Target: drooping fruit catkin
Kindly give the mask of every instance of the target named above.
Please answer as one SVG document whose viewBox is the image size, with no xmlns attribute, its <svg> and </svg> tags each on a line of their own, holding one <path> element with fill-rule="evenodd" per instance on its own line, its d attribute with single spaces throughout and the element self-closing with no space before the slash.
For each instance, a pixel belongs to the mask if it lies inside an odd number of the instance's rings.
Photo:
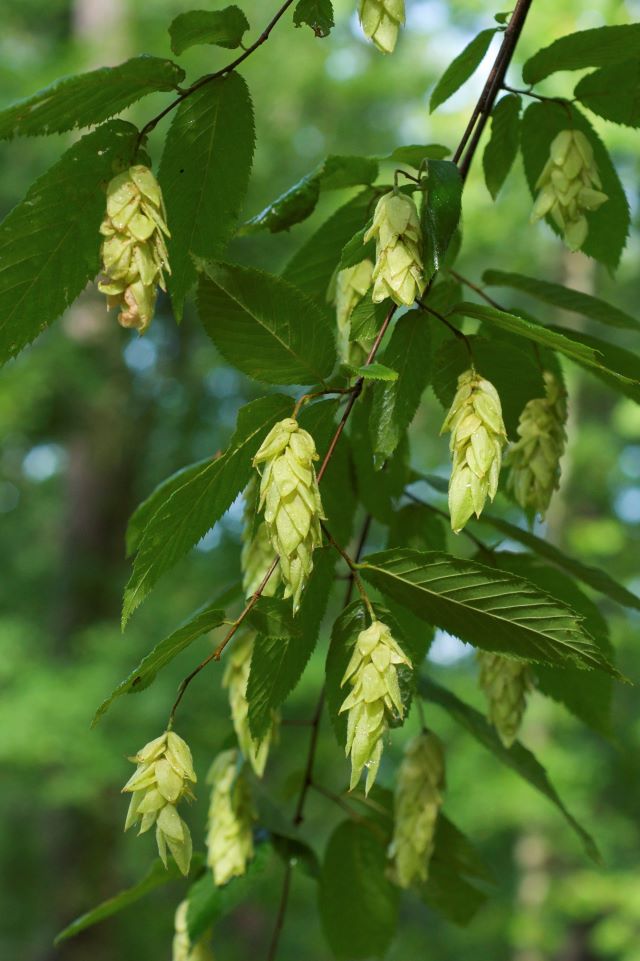
<svg viewBox="0 0 640 961">
<path fill-rule="evenodd" d="M 480 667 L 479 684 L 488 701 L 487 718 L 495 728 L 502 742 L 506 747 L 510 747 L 516 739 L 526 707 L 528 693 L 532 686 L 530 669 L 526 663 L 494 653 L 481 651 L 477 654 Z"/>
<path fill-rule="evenodd" d="M 273 711 L 271 727 L 258 745 L 251 735 L 249 724 L 249 705 L 246 697 L 255 638 L 254 634 L 248 632 L 237 638 L 227 657 L 222 684 L 228 691 L 232 720 L 240 749 L 245 759 L 249 761 L 257 776 L 262 778 L 271 744 L 276 736 L 279 716 Z"/>
<path fill-rule="evenodd" d="M 391 191 L 381 197 L 377 204 L 371 226 L 364 236 L 364 242 L 376 238 L 376 261 L 372 276 L 374 283 L 372 298 L 376 304 L 390 297 L 397 305 L 411 306 L 424 289 L 423 267 L 421 251 L 422 245 L 422 236 L 418 212 L 413 198 Z"/>
<path fill-rule="evenodd" d="M 405 23 L 405 0 L 360 0 L 359 11 L 360 20 L 364 33 L 377 47 L 382 53 L 391 53 L 395 49 L 400 28 Z"/>
<path fill-rule="evenodd" d="M 371 286 L 374 266 L 372 260 L 366 259 L 355 265 L 344 269 L 338 272 L 334 283 L 331 284 L 331 299 L 335 303 L 336 311 L 338 356 L 342 362 L 357 365 L 363 362 L 366 357 L 361 356 L 366 347 L 365 343 L 357 340 L 352 342 L 350 338 L 351 316 L 355 308 L 365 295 Z"/>
<path fill-rule="evenodd" d="M 209 810 L 207 840 L 207 863 L 212 870 L 215 884 L 221 886 L 234 877 L 243 875 L 254 853 L 252 825 L 256 819 L 249 784 L 240 765 L 240 759 L 237 750 L 229 750 L 219 754 L 214 761 L 207 778 L 212 787 Z"/>
<path fill-rule="evenodd" d="M 172 946 L 172 961 L 215 961 L 210 944 L 210 931 L 205 933 L 194 945 L 190 940 L 187 921 L 188 901 L 183 899 L 176 910 L 174 922 L 174 936 Z"/>
</svg>

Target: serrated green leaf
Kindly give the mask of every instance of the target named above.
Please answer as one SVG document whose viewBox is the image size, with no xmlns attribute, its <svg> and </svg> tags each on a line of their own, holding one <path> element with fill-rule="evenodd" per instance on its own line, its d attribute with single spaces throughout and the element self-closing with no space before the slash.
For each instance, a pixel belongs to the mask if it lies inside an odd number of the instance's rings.
<svg viewBox="0 0 640 961">
<path fill-rule="evenodd" d="M 398 373 L 393 383 L 374 386 L 370 422 L 370 431 L 374 454 L 380 466 L 392 455 L 413 419 L 419 405 L 423 392 L 430 382 L 432 365 L 432 344 L 430 320 L 422 311 L 414 310 L 402 316 L 395 325 L 388 345 L 383 352 L 382 361 Z"/>
<path fill-rule="evenodd" d="M 23 201 L 12 210 L 0 225 L 0 363 L 4 363 L 34 339 L 70 305 L 99 271 L 100 224 L 104 215 L 105 198 L 104 187 L 119 165 L 128 166 L 132 158 L 138 130 L 129 124 L 115 119 L 86 135 L 65 152 L 59 161 L 32 185 Z"/>
<path fill-rule="evenodd" d="M 256 269 L 232 265 L 203 262 L 198 294 L 199 315 L 205 329 L 223 357 L 243 372 L 260 381 L 275 384 L 311 384 L 324 381 L 330 374 L 336 362 L 334 333 L 327 318 L 305 294 L 281 278 Z"/>
<path fill-rule="evenodd" d="M 483 281 L 486 285 L 512 288 L 528 294 L 541 301 L 571 312 L 579 314 L 609 326 L 624 329 L 640 330 L 640 321 L 614 306 L 600 299 L 580 291 L 562 285 L 515 273 L 498 270 L 486 270 L 483 275 Z"/>
<path fill-rule="evenodd" d="M 255 856 L 248 866 L 244 875 L 232 878 L 228 883 L 220 887 L 214 885 L 211 874 L 208 870 L 190 887 L 187 897 L 187 925 L 190 941 L 195 944 L 215 922 L 232 911 L 252 894 L 256 886 L 265 875 L 272 856 L 271 846 L 267 843 L 259 843 L 255 849 Z"/>
<path fill-rule="evenodd" d="M 563 70 L 575 70 L 587 67 L 599 67 L 614 64 L 637 57 L 640 46 L 640 24 L 605 26 L 576 32 L 560 38 L 541 50 L 527 60 L 523 68 L 523 78 L 526 84 L 535 84 L 555 72 Z"/>
<path fill-rule="evenodd" d="M 424 504 L 409 504 L 394 512 L 391 519 L 386 548 L 405 547 L 422 551 L 446 551 L 446 529 L 442 518 Z"/>
<path fill-rule="evenodd" d="M 423 198 L 421 216 L 424 250 L 423 254 L 425 278 L 429 278 L 442 267 L 449 245 L 460 221 L 462 189 L 463 185 L 459 169 L 453 162 L 444 160 L 433 160 L 428 163 L 426 176 L 423 180 Z"/>
<path fill-rule="evenodd" d="M 390 458 L 384 468 L 379 470 L 375 469 L 370 432 L 371 414 L 373 399 L 373 392 L 368 389 L 355 406 L 350 421 L 350 433 L 352 452 L 358 495 L 368 512 L 386 525 L 391 517 L 393 499 L 401 496 L 408 479 L 407 461 L 408 457 L 408 444 L 406 436 L 401 437 L 394 457 Z"/>
<path fill-rule="evenodd" d="M 574 97 L 590 110 L 603 118 L 613 122 L 636 128 L 640 126 L 640 59 L 636 59 L 612 64 L 582 78 L 574 90 Z"/>
<path fill-rule="evenodd" d="M 524 112 L 521 129 L 521 148 L 527 180 L 533 197 L 536 193 L 535 185 L 549 156 L 551 143 L 559 132 L 570 127 L 580 131 L 587 137 L 593 149 L 595 162 L 602 182 L 602 189 L 609 199 L 597 210 L 586 214 L 590 231 L 581 249 L 584 253 L 611 268 L 617 266 L 628 235 L 630 223 L 629 206 L 620 180 L 607 150 L 586 117 L 570 103 L 534 102 Z M 554 232 L 560 236 L 559 227 L 547 216 L 546 221 Z"/>
<path fill-rule="evenodd" d="M 406 606 L 416 615 L 473 645 L 492 652 L 507 654 L 529 661 L 601 670 L 614 676 L 620 676 L 581 625 L 581 619 L 566 605 L 536 588 L 526 580 L 496 570 L 490 567 L 442 553 L 396 549 L 368 556 L 361 566 L 361 575 L 385 595 Z"/>
<path fill-rule="evenodd" d="M 182 102 L 176 113 L 168 132 L 159 170 L 159 178 L 167 208 L 167 219 L 171 232 L 168 247 L 172 273 L 168 283 L 176 317 L 181 318 L 185 297 L 197 279 L 193 257 L 220 258 L 237 225 L 248 184 L 252 163 L 255 136 L 251 99 L 245 80 L 234 71 L 227 76 L 207 83 Z"/>
<path fill-rule="evenodd" d="M 355 366 L 348 364 L 343 365 L 352 376 L 361 377 L 367 380 L 376 381 L 386 383 L 393 383 L 398 381 L 398 371 L 379 362 L 375 361 L 370 364 L 359 366 Z"/>
<path fill-rule="evenodd" d="M 0 112 L 0 140 L 22 135 L 40 135 L 64 132 L 72 129 L 97 125 L 119 113 L 132 104 L 151 93 L 176 89 L 185 76 L 184 71 L 170 60 L 146 55 L 141 55 L 114 67 L 105 67 L 83 74 L 61 79 L 33 96 L 20 101 Z"/>
<path fill-rule="evenodd" d="M 205 465 L 211 462 L 214 458 L 206 458 L 177 471 L 158 485 L 152 492 L 136 509 L 129 519 L 126 534 L 126 556 L 129 557 L 136 552 L 145 529 L 152 517 L 173 492 L 198 474 Z"/>
<path fill-rule="evenodd" d="M 465 926 L 470 922 L 488 898 L 487 882 L 493 882 L 493 876 L 468 838 L 441 812 L 436 825 L 433 854 L 429 864 L 429 876 L 427 882 L 419 887 L 420 898 L 433 910 L 455 924 Z"/>
<path fill-rule="evenodd" d="M 366 259 L 375 261 L 376 257 L 376 245 L 375 240 L 371 239 L 365 243 L 364 237 L 369 225 L 365 225 L 364 227 L 355 233 L 343 247 L 339 262 L 338 269 L 342 270 L 360 263 Z"/>
<path fill-rule="evenodd" d="M 449 65 L 433 90 L 430 100 L 430 113 L 447 100 L 466 82 L 480 65 L 498 28 L 490 28 L 480 32 Z"/>
<path fill-rule="evenodd" d="M 172 490 L 167 499 L 160 505 L 147 524 L 141 538 L 132 573 L 125 590 L 122 619 L 124 625 L 161 576 L 173 567 L 214 525 L 231 505 L 236 496 L 245 488 L 252 474 L 251 460 L 262 440 L 278 420 L 290 415 L 292 407 L 290 398 L 279 395 L 273 395 L 251 402 L 240 409 L 235 432 L 225 453 L 214 460 L 204 462 L 198 471 L 186 475 L 183 483 Z"/>
<path fill-rule="evenodd" d="M 583 368 L 596 376 L 613 390 L 620 392 L 640 404 L 640 383 L 637 379 L 640 375 L 640 369 L 638 361 L 638 355 L 630 351 L 586 333 L 572 331 L 572 339 L 591 350 L 597 351 L 602 359 L 602 364 L 594 365 L 587 362 L 583 358 L 571 357 Z M 550 325 L 549 330 L 558 333 L 563 333 L 563 329 L 554 325 Z"/>
<path fill-rule="evenodd" d="M 321 191 L 340 189 L 362 185 L 371 185 L 377 177 L 379 168 L 376 158 L 353 155 L 329 155 L 319 167 L 316 172 L 320 181 Z"/>
<path fill-rule="evenodd" d="M 225 619 L 225 612 L 212 605 L 199 610 L 189 618 L 177 629 L 161 641 L 141 660 L 137 666 L 111 693 L 101 704 L 94 715 L 92 726 L 96 724 L 118 697 L 144 690 L 153 682 L 160 671 L 198 638 L 223 624 Z"/>
<path fill-rule="evenodd" d="M 326 938 L 335 956 L 350 961 L 382 956 L 389 944 L 397 927 L 398 891 L 386 877 L 386 844 L 372 822 L 345 821 L 335 829 L 328 842 L 320 876 L 318 892 L 320 914 Z"/>
<path fill-rule="evenodd" d="M 168 27 L 171 40 L 171 49 L 178 56 L 192 46 L 202 44 L 211 44 L 230 49 L 240 46 L 244 34 L 249 28 L 249 23 L 243 11 L 237 5 L 231 5 L 220 10 L 210 11 L 198 10 L 188 11 L 177 16 Z"/>
<path fill-rule="evenodd" d="M 597 863 L 601 863 L 601 858 L 593 838 L 577 821 L 565 806 L 549 779 L 545 770 L 532 753 L 517 741 L 508 749 L 504 746 L 494 729 L 479 712 L 461 700 L 451 692 L 428 678 L 424 677 L 418 681 L 418 690 L 428 705 L 437 704 L 445 710 L 478 741 L 503 763 L 517 773 L 533 787 L 550 800 L 560 811 L 580 839 L 588 856 Z"/>
<path fill-rule="evenodd" d="M 495 200 L 517 156 L 520 138 L 520 113 L 522 102 L 518 94 L 507 94 L 495 106 L 491 115 L 491 134 L 483 155 L 483 167 L 486 185 L 491 195 Z"/>
<path fill-rule="evenodd" d="M 294 27 L 300 27 L 304 24 L 308 25 L 313 31 L 316 37 L 321 38 L 328 36 L 334 25 L 334 15 L 331 0 L 298 0 L 293 15 Z"/>
<path fill-rule="evenodd" d="M 429 159 L 444 159 L 452 152 L 449 148 L 445 146 L 437 144 L 430 144 L 428 145 L 407 145 L 398 147 L 390 154 L 376 158 L 381 161 L 403 164 L 419 169 L 423 161 Z"/>
<path fill-rule="evenodd" d="M 243 235 L 268 230 L 272 233 L 281 232 L 308 218 L 314 212 L 320 193 L 320 181 L 316 174 L 312 173 L 304 177 L 243 225 L 239 232 Z"/>
<path fill-rule="evenodd" d="M 370 290 L 351 312 L 349 341 L 356 341 L 365 342 L 374 340 L 380 330 L 389 311 L 388 303 L 384 301 L 377 303 L 373 303 Z"/>
</svg>

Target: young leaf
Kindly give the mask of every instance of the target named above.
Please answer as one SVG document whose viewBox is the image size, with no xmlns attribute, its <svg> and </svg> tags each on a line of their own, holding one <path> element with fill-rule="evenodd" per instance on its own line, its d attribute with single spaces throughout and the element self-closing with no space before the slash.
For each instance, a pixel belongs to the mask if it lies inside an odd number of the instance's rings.
<svg viewBox="0 0 640 961">
<path fill-rule="evenodd" d="M 483 282 L 489 286 L 507 287 L 521 291 L 541 301 L 616 328 L 640 330 L 640 321 L 611 304 L 586 293 L 555 283 L 514 273 L 497 270 L 486 270 L 483 275 Z"/>
<path fill-rule="evenodd" d="M 445 146 L 437 144 L 431 144 L 427 145 L 407 145 L 398 147 L 389 155 L 377 157 L 378 160 L 399 164 L 405 164 L 414 167 L 417 171 L 425 159 L 433 159 L 440 160 L 445 158 L 452 152 L 449 148 Z"/>
<path fill-rule="evenodd" d="M 235 498 L 246 486 L 252 474 L 251 460 L 262 440 L 277 421 L 289 415 L 291 411 L 291 399 L 280 395 L 272 395 L 249 403 L 239 411 L 236 430 L 225 453 L 215 460 L 205 461 L 197 472 L 189 473 L 158 508 L 146 526 L 140 542 L 132 573 L 125 590 L 122 619 L 124 625 L 161 576 L 177 563 L 214 525 L 231 505 Z"/>
<path fill-rule="evenodd" d="M 601 670 L 618 677 L 617 672 L 581 625 L 579 617 L 566 605 L 536 588 L 526 580 L 443 553 L 396 549 L 368 556 L 362 564 L 362 575 L 379 590 L 427 621 L 482 649 L 510 655 L 529 661 Z"/>
<path fill-rule="evenodd" d="M 498 28 L 490 28 L 480 32 L 451 63 L 444 72 L 433 91 L 430 100 L 430 113 L 447 100 L 466 82 L 480 65 Z"/>
<path fill-rule="evenodd" d="M 228 76 L 206 83 L 183 102 L 176 112 L 167 136 L 159 171 L 159 178 L 167 208 L 167 218 L 171 234 L 168 245 L 172 273 L 168 284 L 176 317 L 181 318 L 185 296 L 196 280 L 196 270 L 192 257 L 197 256 L 215 259 L 221 256 L 236 227 L 249 180 L 254 148 L 254 128 L 252 104 L 246 83 L 238 73 L 232 72 Z"/>
<path fill-rule="evenodd" d="M 138 692 L 147 688 L 155 679 L 159 671 L 168 664 L 198 638 L 220 626 L 224 622 L 225 612 L 212 605 L 200 610 L 193 615 L 180 627 L 156 645 L 140 662 L 124 681 L 119 684 L 97 709 L 92 722 L 93 727 L 115 700 L 122 695 Z"/>
<path fill-rule="evenodd" d="M 354 234 L 344 246 L 340 258 L 338 269 L 341 270 L 355 265 L 366 259 L 375 260 L 376 252 L 376 245 L 374 239 L 364 242 L 364 236 L 369 226 L 366 225 Z"/>
<path fill-rule="evenodd" d="M 322 191 L 346 188 L 361 185 L 371 185 L 377 177 L 379 168 L 376 158 L 353 155 L 329 155 L 316 171 Z"/>
<path fill-rule="evenodd" d="M 300 27 L 304 24 L 308 25 L 313 31 L 316 37 L 322 38 L 328 36 L 334 25 L 333 7 L 331 0 L 298 0 L 293 15 L 294 26 Z"/>
<path fill-rule="evenodd" d="M 395 325 L 390 341 L 381 358 L 383 362 L 397 372 L 396 377 L 392 383 L 375 385 L 371 410 L 370 429 L 374 453 L 379 466 L 392 455 L 415 415 L 423 392 L 430 382 L 431 372 L 431 353 L 432 345 L 430 319 L 422 311 L 414 310 L 402 316 Z"/>
<path fill-rule="evenodd" d="M 453 923 L 463 926 L 467 925 L 487 899 L 487 882 L 493 882 L 493 876 L 468 838 L 444 815 L 440 812 L 436 826 L 433 854 L 429 864 L 429 874 L 427 882 L 420 887 L 420 897 L 430 908 Z"/>
<path fill-rule="evenodd" d="M 459 223 L 461 213 L 462 181 L 458 167 L 449 160 L 431 160 L 428 164 L 426 177 L 423 181 L 424 191 L 421 215 L 424 249 L 425 277 L 429 277 L 442 266 L 447 250 Z"/>
<path fill-rule="evenodd" d="M 523 115 L 521 134 L 521 149 L 527 178 L 532 195 L 536 194 L 535 184 L 549 156 L 551 142 L 560 131 L 571 128 L 581 131 L 588 139 L 593 149 L 595 162 L 602 182 L 602 189 L 609 199 L 597 210 L 587 214 L 589 232 L 581 251 L 611 268 L 616 268 L 626 241 L 630 224 L 629 207 L 622 185 L 607 150 L 584 115 L 571 104 L 567 103 L 560 104 L 548 101 L 531 103 Z M 548 216 L 547 221 L 556 234 L 560 234 L 559 229 Z"/>
<path fill-rule="evenodd" d="M 239 233 L 244 235 L 258 232 L 264 230 L 268 230 L 272 233 L 281 232 L 308 218 L 314 212 L 320 193 L 320 181 L 316 174 L 312 173 L 304 177 L 260 212 L 244 224 Z"/>
<path fill-rule="evenodd" d="M 593 839 L 566 808 L 549 779 L 545 770 L 530 751 L 517 741 L 509 749 L 504 746 L 494 729 L 480 713 L 447 690 L 428 678 L 424 677 L 418 681 L 419 693 L 428 704 L 437 704 L 445 710 L 464 728 L 503 763 L 517 773 L 533 787 L 549 799 L 561 812 L 569 824 L 579 837 L 588 856 L 597 863 L 601 862 L 600 854 Z"/>
<path fill-rule="evenodd" d="M 397 927 L 398 889 L 386 878 L 386 837 L 382 836 L 377 824 L 368 820 L 362 822 L 346 821 L 338 825 L 328 841 L 318 887 L 319 908 L 325 936 L 336 958 L 354 961 L 384 955 Z"/>
<path fill-rule="evenodd" d="M 22 135 L 40 135 L 65 132 L 72 129 L 93 126 L 101 123 L 147 95 L 157 91 L 170 91 L 176 89 L 185 76 L 184 71 L 172 61 L 143 54 L 114 67 L 105 67 L 83 74 L 62 79 L 29 98 L 19 101 L 0 112 L 0 140 Z M 114 173 L 106 166 L 109 175 Z"/>
<path fill-rule="evenodd" d="M 557 71 L 582 69 L 586 67 L 601 67 L 636 58 L 640 47 L 640 24 L 606 26 L 576 32 L 555 41 L 548 46 L 540 50 L 525 63 L 523 69 L 523 78 L 526 84 L 535 84 Z"/>
<path fill-rule="evenodd" d="M 483 155 L 483 167 L 486 185 L 491 195 L 495 200 L 516 158 L 519 146 L 520 134 L 520 113 L 522 102 L 518 94 L 508 94 L 497 103 L 491 114 L 491 135 Z"/>
<path fill-rule="evenodd" d="M 612 64 L 583 77 L 574 90 L 574 97 L 590 110 L 603 118 L 613 122 L 636 128 L 640 126 L 640 59 L 636 59 Z"/>
<path fill-rule="evenodd" d="M 272 859 L 272 849 L 270 844 L 263 842 L 256 845 L 255 855 L 242 876 L 235 877 L 222 887 L 218 887 L 213 884 L 210 872 L 206 871 L 188 890 L 187 925 L 189 937 L 192 943 L 197 942 L 206 932 L 213 925 L 221 918 L 228 914 L 252 894 L 256 885 L 265 875 Z"/>
<path fill-rule="evenodd" d="M 255 269 L 215 263 L 202 263 L 203 270 L 198 291 L 198 310 L 203 326 L 224 358 L 250 376 L 260 381 L 275 384 L 311 384 L 322 381 L 330 375 L 336 361 L 334 333 L 326 317 L 306 295 L 281 278 Z"/>
<path fill-rule="evenodd" d="M 388 304 L 384 301 L 374 304 L 369 290 L 352 312 L 350 320 L 350 341 L 358 341 L 365 342 L 374 340 L 381 328 L 389 309 Z"/>
<path fill-rule="evenodd" d="M 107 123 L 83 137 L 64 153 L 60 160 L 33 184 L 23 201 L 12 210 L 0 225 L 0 364 L 14 356 L 62 313 L 99 271 L 100 226 L 105 210 L 104 184 L 113 176 L 113 169 L 131 164 L 137 133 L 136 127 L 117 120 Z"/>
<path fill-rule="evenodd" d="M 244 34 L 249 28 L 249 23 L 243 11 L 237 5 L 231 5 L 220 10 L 211 11 L 197 10 L 182 13 L 173 20 L 169 28 L 172 50 L 177 56 L 192 46 L 202 44 L 211 44 L 231 49 L 240 46 Z"/>
<path fill-rule="evenodd" d="M 375 361 L 370 364 L 356 367 L 348 364 L 343 365 L 352 376 L 361 377 L 367 380 L 381 382 L 385 384 L 394 383 L 398 381 L 398 371 L 379 362 Z"/>
</svg>

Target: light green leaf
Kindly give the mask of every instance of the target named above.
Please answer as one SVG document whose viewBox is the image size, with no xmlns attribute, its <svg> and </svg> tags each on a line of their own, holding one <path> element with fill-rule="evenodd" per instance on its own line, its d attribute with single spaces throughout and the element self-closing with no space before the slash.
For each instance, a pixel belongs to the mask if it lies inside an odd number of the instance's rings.
<svg viewBox="0 0 640 961">
<path fill-rule="evenodd" d="M 523 68 L 523 78 L 526 84 L 535 84 L 557 71 L 582 69 L 586 67 L 599 67 L 614 64 L 637 57 L 640 46 L 640 24 L 606 26 L 576 32 L 556 40 L 548 46 L 540 50 L 526 62 Z"/>
<path fill-rule="evenodd" d="M 328 36 L 334 25 L 334 15 L 331 0 L 298 0 L 293 15 L 294 26 L 300 27 L 304 24 L 308 25 L 313 31 L 316 37 L 321 38 Z"/>
<path fill-rule="evenodd" d="M 220 10 L 209 11 L 199 10 L 188 11 L 177 16 L 170 25 L 171 49 L 178 56 L 193 45 L 210 44 L 232 49 L 240 46 L 244 34 L 249 28 L 249 23 L 243 11 L 237 5 L 231 5 Z"/>
<path fill-rule="evenodd" d="M 233 71 L 229 76 L 206 83 L 185 100 L 177 110 L 166 138 L 159 174 L 167 209 L 167 217 L 171 235 L 168 245 L 172 273 L 169 288 L 176 317 L 181 318 L 185 297 L 197 278 L 193 256 L 216 259 L 221 256 L 237 225 L 249 180 L 255 139 L 252 104 L 245 80 Z"/>
<path fill-rule="evenodd" d="M 491 135 L 483 155 L 483 167 L 486 185 L 491 195 L 495 200 L 517 156 L 520 138 L 520 113 L 522 102 L 518 94 L 508 94 L 497 103 L 491 114 Z"/>
<path fill-rule="evenodd" d="M 450 98 L 471 76 L 480 65 L 498 28 L 490 28 L 480 32 L 451 63 L 444 72 L 433 91 L 430 100 L 430 112 L 432 112 L 440 105 Z"/>
<path fill-rule="evenodd" d="M 275 384 L 312 384 L 323 381 L 330 375 L 336 362 L 334 333 L 325 314 L 301 291 L 282 278 L 251 268 L 203 262 L 198 297 L 199 315 L 205 329 L 224 358 L 243 372 L 260 381 Z"/>
<path fill-rule="evenodd" d="M 353 155 L 329 155 L 318 167 L 316 173 L 320 181 L 320 186 L 322 191 L 348 188 L 361 185 L 371 185 L 377 179 L 379 167 L 376 158 Z"/>
<path fill-rule="evenodd" d="M 437 144 L 430 144 L 428 145 L 408 145 L 397 147 L 391 154 L 376 158 L 381 161 L 408 165 L 413 167 L 418 170 L 425 159 L 445 159 L 451 152 L 449 148 L 445 146 Z"/>
<path fill-rule="evenodd" d="M 192 943 L 197 942 L 218 920 L 231 912 L 242 902 L 252 895 L 257 884 L 263 879 L 272 860 L 272 849 L 269 843 L 263 842 L 256 845 L 254 858 L 249 864 L 244 875 L 232 878 L 228 883 L 220 887 L 214 885 L 211 874 L 208 870 L 190 887 L 187 897 L 187 925 L 189 937 Z"/>
<path fill-rule="evenodd" d="M 344 246 L 340 258 L 338 269 L 342 270 L 360 263 L 366 259 L 375 261 L 376 257 L 376 245 L 375 240 L 371 239 L 365 243 L 364 237 L 368 227 L 366 224 L 361 230 L 357 231 Z"/>
<path fill-rule="evenodd" d="M 60 160 L 32 185 L 23 201 L 12 210 L 0 225 L 0 364 L 12 357 L 33 340 L 70 305 L 100 270 L 100 224 L 104 215 L 105 203 L 104 186 L 118 165 L 128 166 L 132 161 L 137 135 L 136 127 L 115 119 L 83 137 L 62 155 Z"/>
<path fill-rule="evenodd" d="M 349 340 L 362 342 L 373 341 L 379 332 L 389 311 L 389 305 L 384 301 L 374 304 L 369 290 L 351 313 L 350 322 L 350 331 Z"/>
<path fill-rule="evenodd" d="M 368 365 L 354 366 L 347 364 L 342 365 L 352 376 L 361 377 L 366 380 L 377 381 L 387 383 L 398 381 L 398 372 L 390 367 L 386 366 L 379 362 L 375 361 Z"/>
<path fill-rule="evenodd" d="M 640 57 L 636 59 L 612 64 L 582 78 L 574 90 L 574 97 L 594 113 L 613 122 L 636 128 L 640 126 Z"/>
</svg>

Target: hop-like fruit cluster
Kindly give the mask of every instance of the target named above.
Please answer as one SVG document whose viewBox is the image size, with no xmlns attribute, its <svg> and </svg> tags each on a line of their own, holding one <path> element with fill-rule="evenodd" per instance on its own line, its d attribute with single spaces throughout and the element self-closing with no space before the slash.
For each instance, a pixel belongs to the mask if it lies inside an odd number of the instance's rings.
<svg viewBox="0 0 640 961">
<path fill-rule="evenodd" d="M 560 485 L 560 461 L 564 452 L 566 441 L 565 425 L 567 417 L 566 393 L 563 386 L 552 373 L 544 371 L 545 397 L 532 399 L 525 405 L 519 420 L 518 431 L 519 439 L 510 449 L 504 461 L 510 466 L 508 486 L 518 504 L 531 515 L 538 513 L 542 516 L 546 513 L 553 493 Z"/>
<path fill-rule="evenodd" d="M 98 284 L 99 290 L 107 296 L 108 308 L 120 307 L 118 321 L 123 327 L 136 329 L 141 333 L 147 329 L 153 317 L 158 285 L 165 289 L 164 271 L 170 272 L 167 250 L 163 235 L 170 236 L 166 221 L 166 213 L 160 187 L 150 169 L 142 165 L 135 165 L 113 178 L 107 188 L 107 209 L 100 230 L 105 239 L 102 244 L 102 268 L 108 279 Z"/>
<path fill-rule="evenodd" d="M 364 236 L 364 242 L 376 238 L 376 261 L 372 276 L 374 283 L 372 298 L 375 303 L 391 298 L 398 305 L 410 306 L 424 290 L 423 266 L 421 253 L 422 237 L 418 212 L 413 198 L 391 191 L 381 197 L 377 204 L 371 226 Z"/>
<path fill-rule="evenodd" d="M 497 491 L 502 455 L 502 449 L 506 441 L 506 434 L 499 395 L 492 384 L 477 374 L 475 370 L 469 369 L 459 376 L 457 391 L 451 408 L 442 426 L 441 433 L 451 431 L 450 449 L 452 456 L 452 472 L 449 485 L 449 506 L 452 530 L 457 533 L 463 528 L 473 513 L 479 517 L 488 496 L 492 501 Z"/>
<path fill-rule="evenodd" d="M 192 851 L 192 844 L 189 829 L 178 813 L 177 805 L 182 798 L 193 799 L 191 785 L 197 781 L 190 750 L 185 741 L 171 730 L 148 743 L 130 760 L 137 765 L 137 769 L 122 790 L 132 793 L 124 830 L 139 822 L 141 835 L 156 824 L 156 838 L 160 856 L 167 867 L 167 848 L 183 874 L 188 874 Z"/>
<path fill-rule="evenodd" d="M 351 769 L 350 790 L 354 788 L 360 779 L 363 769 L 367 768 L 365 790 L 367 794 L 375 781 L 383 750 L 383 740 L 391 717 L 403 718 L 404 712 L 397 671 L 399 664 L 411 667 L 411 663 L 391 634 L 389 627 L 380 621 L 374 621 L 371 626 L 358 634 L 353 653 L 341 682 L 341 686 L 350 685 L 352 689 L 340 707 L 339 713 L 348 712 L 347 737 L 345 753 L 351 756 Z"/>
<path fill-rule="evenodd" d="M 526 707 L 527 695 L 532 686 L 530 671 L 526 663 L 500 655 L 482 651 L 477 653 L 480 667 L 479 683 L 488 701 L 487 716 L 489 721 L 495 728 L 502 742 L 506 747 L 510 747 L 516 739 Z"/>
<path fill-rule="evenodd" d="M 602 190 L 602 184 L 594 158 L 592 147 L 585 135 L 579 130 L 563 130 L 551 141 L 550 156 L 534 187 L 539 191 L 531 215 L 531 221 L 535 222 L 549 214 L 562 233 L 568 248 L 575 251 L 582 247 L 588 235 L 588 222 L 584 212 L 596 211 L 609 198 Z"/>
<path fill-rule="evenodd" d="M 268 756 L 270 745 L 277 732 L 278 716 L 274 711 L 271 728 L 259 744 L 254 741 L 250 731 L 248 716 L 249 705 L 246 696 L 255 637 L 252 633 L 246 633 L 237 639 L 228 655 L 222 683 L 228 689 L 231 715 L 239 746 L 244 758 L 249 761 L 257 776 L 262 777 Z"/>
<path fill-rule="evenodd" d="M 220 887 L 234 877 L 243 875 L 254 853 L 252 826 L 255 819 L 255 814 L 249 785 L 241 768 L 238 752 L 232 749 L 219 754 L 214 761 L 206 779 L 212 786 L 209 813 L 207 839 L 207 863 L 212 870 L 215 884 Z"/>
<path fill-rule="evenodd" d="M 360 0 L 359 13 L 361 23 L 364 33 L 377 47 L 382 53 L 391 53 L 395 48 L 400 28 L 405 23 L 405 0 Z"/>
<path fill-rule="evenodd" d="M 433 853 L 436 825 L 445 786 L 445 760 L 441 742 L 433 732 L 423 732 L 407 743 L 397 775 L 394 806 L 394 830 L 388 853 L 391 862 L 389 874 L 392 880 L 401 887 L 408 888 L 414 884 L 427 881 L 430 860 Z"/>
<path fill-rule="evenodd" d="M 372 260 L 366 259 L 357 264 L 339 271 L 335 280 L 335 292 L 334 297 L 336 309 L 338 356 L 342 362 L 356 364 L 361 362 L 360 357 L 353 354 L 361 355 L 364 345 L 358 342 L 350 343 L 350 320 L 354 309 L 366 294 L 371 285 L 374 266 Z"/>
<path fill-rule="evenodd" d="M 257 495 L 257 485 L 254 478 L 250 483 L 245 493 L 244 527 L 242 536 L 243 544 L 241 555 L 242 585 L 246 597 L 250 597 L 259 587 L 271 566 L 276 556 L 270 540 L 266 524 L 263 520 L 256 520 Z M 279 565 L 272 573 L 262 591 L 262 596 L 274 596 L 280 583 L 281 575 Z"/>
<path fill-rule="evenodd" d="M 194 945 L 190 940 L 187 921 L 188 901 L 184 900 L 179 905 L 175 913 L 174 926 L 174 935 L 172 947 L 172 961 L 215 961 L 209 942 L 210 932 L 205 933 Z"/>
<path fill-rule="evenodd" d="M 264 517 L 271 544 L 279 558 L 283 582 L 285 586 L 284 596 L 293 598 L 294 613 L 298 609 L 303 588 L 313 568 L 312 551 L 322 543 L 320 522 L 324 515 L 314 465 L 318 457 L 313 439 L 307 431 L 301 429 L 295 419 L 287 418 L 277 423 L 267 436 L 253 459 L 254 466 L 264 465 L 261 479 L 259 509 L 264 509 Z"/>
</svg>

